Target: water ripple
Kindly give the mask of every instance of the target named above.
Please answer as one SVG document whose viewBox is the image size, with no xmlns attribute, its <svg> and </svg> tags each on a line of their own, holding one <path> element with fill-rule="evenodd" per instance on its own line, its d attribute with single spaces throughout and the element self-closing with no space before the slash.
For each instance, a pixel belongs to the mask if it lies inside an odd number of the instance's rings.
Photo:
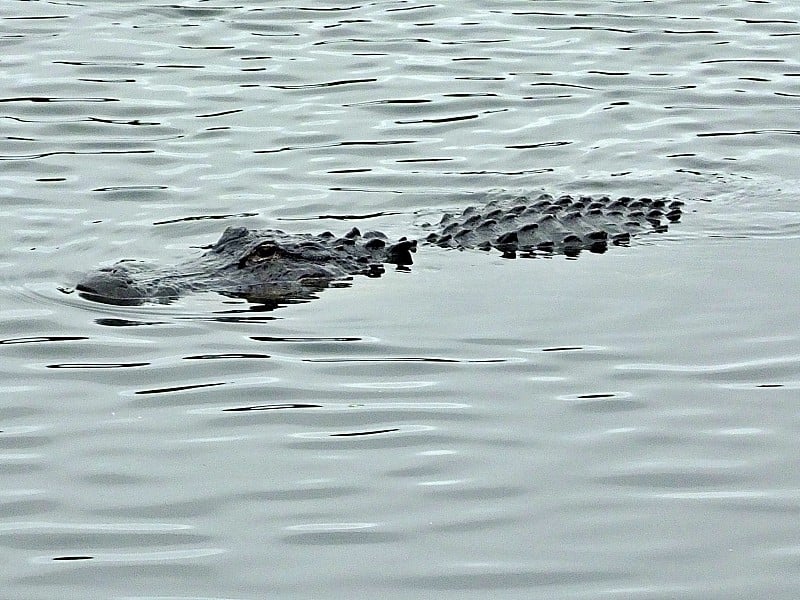
<svg viewBox="0 0 800 600">
<path fill-rule="evenodd" d="M 796 447 L 800 286 L 794 269 L 800 235 L 797 195 L 800 12 L 787 2 L 462 2 L 294 3 L 265 7 L 214 1 L 181 4 L 10 2 L 0 4 L 4 49 L 0 106 L 4 242 L 0 247 L 0 455 L 4 598 L 99 598 L 378 597 L 795 598 L 798 580 Z M 216 240 L 225 226 L 278 227 L 294 233 L 367 226 L 394 236 L 422 237 L 422 224 L 496 197 L 493 188 L 527 199 L 538 192 L 679 198 L 692 204 L 679 228 L 616 253 L 571 260 L 514 261 L 479 252 L 420 251 L 410 271 L 327 291 L 313 303 L 290 304 L 274 311 L 215 294 L 193 296 L 171 305 L 102 308 L 79 299 L 73 288 L 82 271 L 126 256 L 171 265 Z"/>
</svg>

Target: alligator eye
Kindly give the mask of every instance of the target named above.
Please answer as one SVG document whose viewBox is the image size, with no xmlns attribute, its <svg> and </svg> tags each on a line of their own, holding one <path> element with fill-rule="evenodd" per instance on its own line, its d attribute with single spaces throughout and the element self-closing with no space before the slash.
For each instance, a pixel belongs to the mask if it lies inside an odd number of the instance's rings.
<svg viewBox="0 0 800 600">
<path fill-rule="evenodd" d="M 243 268 L 249 264 L 271 258 L 277 254 L 280 248 L 274 243 L 270 241 L 271 242 L 263 242 L 241 257 L 238 264 L 238 268 Z"/>
<path fill-rule="evenodd" d="M 265 242 L 257 246 L 253 251 L 253 255 L 259 258 L 268 258 L 274 255 L 277 251 L 277 246 L 269 242 Z"/>
</svg>

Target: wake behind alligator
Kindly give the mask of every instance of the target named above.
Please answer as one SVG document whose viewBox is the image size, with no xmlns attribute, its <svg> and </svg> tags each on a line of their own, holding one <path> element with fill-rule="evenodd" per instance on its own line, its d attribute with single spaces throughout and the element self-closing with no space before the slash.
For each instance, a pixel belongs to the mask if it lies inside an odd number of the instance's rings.
<svg viewBox="0 0 800 600">
<path fill-rule="evenodd" d="M 318 234 L 292 234 L 270 229 L 253 230 L 242 227 L 228 227 L 217 242 L 203 254 L 170 267 L 159 267 L 137 260 L 124 260 L 88 273 L 75 287 L 80 295 L 93 301 L 121 305 L 138 305 L 147 302 L 169 303 L 188 293 L 211 291 L 274 308 L 289 303 L 312 299 L 327 286 L 344 285 L 356 275 L 378 278 L 389 264 L 407 270 L 418 247 L 417 240 L 403 237 L 393 243 L 381 232 L 373 231 L 362 233 L 355 227 L 340 238 L 329 232 Z M 667 230 L 668 224 L 680 221 L 683 202 L 658 199 L 561 196 L 557 198 L 544 194 L 536 198 L 510 197 L 494 200 L 481 207 L 469 207 L 459 214 L 445 214 L 437 225 L 425 224 L 421 226 L 428 234 L 419 244 L 464 250 L 498 251 L 507 258 L 562 255 L 576 257 L 583 251 L 603 253 L 612 245 L 627 245 L 633 236 Z"/>
</svg>

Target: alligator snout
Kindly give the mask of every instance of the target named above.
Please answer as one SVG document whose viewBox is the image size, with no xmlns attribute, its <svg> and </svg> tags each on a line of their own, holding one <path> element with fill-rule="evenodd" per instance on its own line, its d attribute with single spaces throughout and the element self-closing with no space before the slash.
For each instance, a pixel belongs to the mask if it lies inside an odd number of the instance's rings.
<svg viewBox="0 0 800 600">
<path fill-rule="evenodd" d="M 76 290 L 81 297 L 98 302 L 117 305 L 136 305 L 144 303 L 145 299 L 143 291 L 136 286 L 130 276 L 119 267 L 108 267 L 99 269 L 85 276 L 76 286 Z"/>
</svg>

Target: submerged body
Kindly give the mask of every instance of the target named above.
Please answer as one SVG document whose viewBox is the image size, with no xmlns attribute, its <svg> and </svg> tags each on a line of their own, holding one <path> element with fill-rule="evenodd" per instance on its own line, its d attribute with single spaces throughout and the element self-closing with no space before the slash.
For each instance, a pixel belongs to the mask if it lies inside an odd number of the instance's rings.
<svg viewBox="0 0 800 600">
<path fill-rule="evenodd" d="M 252 230 L 242 227 L 229 227 L 215 244 L 202 255 L 170 267 L 157 267 L 138 261 L 124 260 L 88 273 L 75 288 L 87 299 L 110 304 L 134 305 L 146 302 L 169 302 L 186 293 L 209 291 L 274 306 L 295 300 L 309 299 L 329 285 L 348 280 L 354 275 L 381 276 L 385 263 L 403 267 L 412 264 L 412 254 L 417 248 L 417 241 L 403 238 L 391 244 L 381 232 L 361 233 L 356 227 L 340 238 L 328 232 L 320 234 L 290 234 L 277 230 Z M 619 199 L 542 195 L 537 198 L 510 197 L 493 201 L 481 207 L 470 207 L 457 215 L 445 214 L 437 225 L 422 225 L 429 233 L 422 243 L 447 248 L 489 250 L 496 249 L 507 257 L 530 257 L 559 254 L 576 257 L 581 251 L 604 252 L 611 245 L 626 245 L 635 234 L 665 231 L 668 223 L 678 221 L 682 214 L 680 201 L 623 198 Z"/>
</svg>

